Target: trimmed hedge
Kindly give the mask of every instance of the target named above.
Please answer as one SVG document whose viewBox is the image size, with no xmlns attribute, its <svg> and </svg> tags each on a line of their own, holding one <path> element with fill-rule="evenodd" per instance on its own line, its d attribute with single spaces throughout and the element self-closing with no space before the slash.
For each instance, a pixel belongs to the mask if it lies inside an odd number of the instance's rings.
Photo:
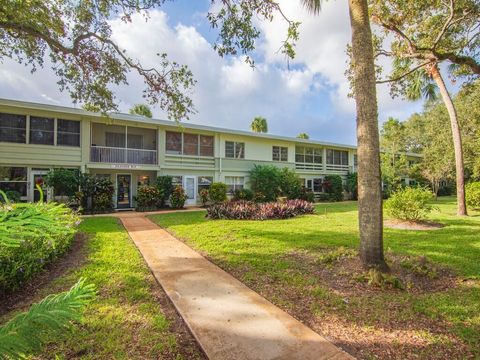
<svg viewBox="0 0 480 360">
<path fill-rule="evenodd" d="M 310 214 L 314 212 L 314 206 L 309 202 L 302 200 L 288 200 L 284 202 L 255 203 L 250 201 L 231 201 L 218 204 L 212 206 L 207 209 L 207 217 L 211 219 L 249 220 L 285 219 L 304 214 Z"/>
<path fill-rule="evenodd" d="M 142 185 L 137 190 L 137 195 L 135 196 L 136 204 L 136 211 L 152 211 L 157 209 L 160 204 L 162 200 L 162 195 L 159 189 L 155 186 L 147 185 Z"/>
<path fill-rule="evenodd" d="M 219 182 L 215 182 L 210 185 L 209 193 L 209 197 L 210 201 L 214 204 L 218 204 L 223 202 L 227 200 L 227 185 L 223 183 Z"/>
<path fill-rule="evenodd" d="M 324 191 L 328 194 L 328 200 L 331 201 L 342 201 L 343 199 L 343 185 L 342 178 L 338 175 L 326 175 L 323 182 Z"/>
<path fill-rule="evenodd" d="M 429 213 L 433 210 L 433 206 L 429 204 L 433 197 L 433 193 L 428 189 L 419 187 L 417 188 L 408 187 L 395 191 L 385 203 L 385 207 L 389 215 L 397 219 L 409 221 L 417 221 L 424 220 Z"/>
<path fill-rule="evenodd" d="M 51 262 L 66 252 L 69 248 L 76 232 L 76 225 L 79 220 L 72 210 L 63 204 L 51 203 L 18 203 L 0 207 L 0 265 L 0 295 L 19 288 L 34 275 Z"/>
<path fill-rule="evenodd" d="M 473 182 L 466 185 L 466 200 L 467 206 L 468 206 L 473 209 L 480 209 L 480 182 Z"/>
</svg>

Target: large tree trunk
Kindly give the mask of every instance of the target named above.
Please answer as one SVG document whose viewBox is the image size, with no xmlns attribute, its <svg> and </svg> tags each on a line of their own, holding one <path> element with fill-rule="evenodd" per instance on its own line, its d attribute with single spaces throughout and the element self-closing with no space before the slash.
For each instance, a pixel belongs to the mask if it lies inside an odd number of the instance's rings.
<svg viewBox="0 0 480 360">
<path fill-rule="evenodd" d="M 354 92 L 356 103 L 357 120 L 358 190 L 359 223 L 360 241 L 360 255 L 363 265 L 368 268 L 374 267 L 384 271 L 389 270 L 384 260 L 383 245 L 383 217 L 381 183 L 378 120 L 376 90 L 373 53 L 372 37 L 369 20 L 367 0 L 349 0 L 350 17 L 352 32 L 352 56 L 354 76 Z"/>
<path fill-rule="evenodd" d="M 461 134 L 456 111 L 455 107 L 436 63 L 429 68 L 432 77 L 435 81 L 440 90 L 441 95 L 449 114 L 451 126 L 454 148 L 456 168 L 457 210 L 457 215 L 462 216 L 466 216 L 467 214 L 465 195 L 464 165 Z"/>
</svg>

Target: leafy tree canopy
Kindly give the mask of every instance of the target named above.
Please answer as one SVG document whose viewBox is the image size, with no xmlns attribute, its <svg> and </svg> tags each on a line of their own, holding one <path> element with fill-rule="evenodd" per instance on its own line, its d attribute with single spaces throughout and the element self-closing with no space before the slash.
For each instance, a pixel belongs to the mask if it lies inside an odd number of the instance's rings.
<svg viewBox="0 0 480 360">
<path fill-rule="evenodd" d="M 36 0 L 28 1 L 6 0 L 0 4 L 0 60 L 7 58 L 28 65 L 34 71 L 49 65 L 57 75 L 60 91 L 68 91 L 74 103 L 82 103 L 85 109 L 105 113 L 119 110 L 112 87 L 127 84 L 127 74 L 132 71 L 142 78 L 145 84 L 143 95 L 147 102 L 166 111 L 169 117 L 176 120 L 187 119 L 195 112 L 192 100 L 189 95 L 196 82 L 191 71 L 185 66 L 172 61 L 159 48 L 157 64 L 153 68 L 145 67 L 137 60 L 132 58 L 111 39 L 112 31 L 109 20 L 119 18 L 128 24 L 133 14 L 142 13 L 148 21 L 148 10 L 161 6 L 166 0 L 121 0 L 79 1 L 73 0 L 51 1 Z M 214 47 L 221 56 L 244 54 L 248 62 L 253 65 L 253 61 L 248 54 L 253 51 L 260 32 L 255 25 L 257 19 L 271 21 L 277 13 L 289 24 L 281 52 L 293 59 L 295 42 L 298 38 L 298 23 L 287 19 L 276 2 L 251 0 L 219 0 L 207 17 L 212 27 L 218 29 L 219 34 Z"/>
<path fill-rule="evenodd" d="M 265 118 L 258 116 L 259 117 L 255 117 L 252 122 L 250 127 L 253 132 L 260 133 L 267 133 L 268 131 L 268 124 L 266 118 Z"/>
<path fill-rule="evenodd" d="M 299 133 L 297 136 L 297 138 L 304 139 L 309 139 L 310 137 L 308 133 L 302 132 L 304 133 Z"/>
</svg>

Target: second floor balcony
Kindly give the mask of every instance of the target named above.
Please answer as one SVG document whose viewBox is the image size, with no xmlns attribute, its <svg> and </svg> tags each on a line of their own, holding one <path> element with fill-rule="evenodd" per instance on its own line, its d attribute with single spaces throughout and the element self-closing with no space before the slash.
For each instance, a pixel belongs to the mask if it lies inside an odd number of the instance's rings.
<svg viewBox="0 0 480 360">
<path fill-rule="evenodd" d="M 100 163 L 140 164 L 149 165 L 153 165 L 157 164 L 157 131 L 153 129 L 104 124 L 96 123 L 92 123 L 91 134 L 90 161 Z"/>
</svg>

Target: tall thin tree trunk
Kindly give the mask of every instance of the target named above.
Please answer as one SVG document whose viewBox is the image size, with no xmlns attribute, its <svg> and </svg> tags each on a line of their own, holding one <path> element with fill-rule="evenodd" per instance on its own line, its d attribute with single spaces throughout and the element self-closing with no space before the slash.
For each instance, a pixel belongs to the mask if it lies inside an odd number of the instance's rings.
<svg viewBox="0 0 480 360">
<path fill-rule="evenodd" d="M 383 271 L 389 270 L 384 260 L 383 245 L 383 217 L 381 183 L 378 120 L 376 89 L 373 53 L 372 36 L 369 19 L 367 0 L 349 0 L 349 8 L 352 33 L 352 56 L 354 76 L 354 92 L 356 103 L 357 120 L 358 190 L 359 223 L 360 241 L 360 255 L 363 265 L 368 268 L 375 267 Z"/>
<path fill-rule="evenodd" d="M 462 216 L 466 216 L 467 214 L 465 195 L 465 186 L 464 165 L 461 134 L 455 107 L 436 63 L 429 67 L 429 70 L 431 75 L 440 90 L 441 95 L 448 112 L 450 119 L 453 140 L 456 166 L 456 180 L 457 202 L 457 215 Z"/>
</svg>

